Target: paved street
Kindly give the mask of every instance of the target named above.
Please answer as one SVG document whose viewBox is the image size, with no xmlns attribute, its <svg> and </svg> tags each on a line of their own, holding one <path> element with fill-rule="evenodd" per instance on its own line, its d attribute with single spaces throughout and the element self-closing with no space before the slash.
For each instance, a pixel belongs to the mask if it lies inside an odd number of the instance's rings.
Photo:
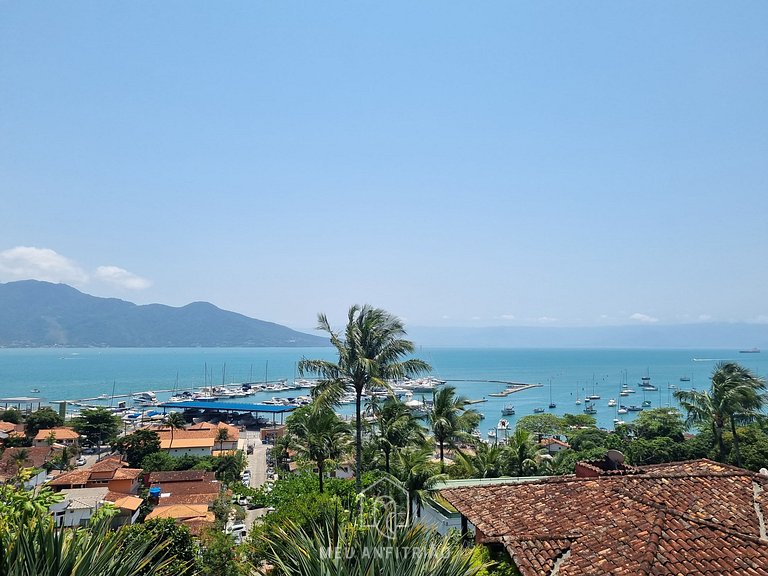
<svg viewBox="0 0 768 576">
<path fill-rule="evenodd" d="M 246 431 L 241 433 L 241 439 L 243 439 L 243 444 L 242 448 L 246 453 L 248 464 L 247 468 L 251 471 L 251 479 L 250 484 L 252 488 L 257 488 L 263 484 L 266 480 L 266 455 L 271 446 L 262 444 L 259 431 Z M 267 513 L 264 508 L 250 510 L 246 510 L 245 526 L 250 528 L 255 519 Z M 252 454 L 247 455 L 247 449 L 248 445 L 253 445 L 254 449 Z"/>
</svg>

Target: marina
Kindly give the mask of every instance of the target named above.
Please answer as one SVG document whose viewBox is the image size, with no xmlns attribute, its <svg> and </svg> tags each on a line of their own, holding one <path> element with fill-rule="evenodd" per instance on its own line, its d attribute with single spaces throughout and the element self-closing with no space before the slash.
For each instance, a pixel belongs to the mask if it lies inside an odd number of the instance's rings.
<svg viewBox="0 0 768 576">
<path fill-rule="evenodd" d="M 390 383 L 393 392 L 406 402 L 406 392 L 415 404 L 431 401 L 433 391 L 447 385 L 455 386 L 457 394 L 467 398 L 471 407 L 493 423 L 505 416 L 514 426 L 521 417 L 534 414 L 537 407 L 555 415 L 583 413 L 585 407 L 603 428 L 613 428 L 615 419 L 623 415 L 629 423 L 639 412 L 628 408 L 677 407 L 671 383 L 681 390 L 707 387 L 712 370 L 719 361 L 730 359 L 741 363 L 760 375 L 768 373 L 768 357 L 762 354 L 741 355 L 735 350 L 486 349 L 422 348 L 419 356 L 434 367 L 430 376 Z M 307 401 L 315 381 L 311 375 L 299 375 L 296 364 L 303 358 L 336 360 L 333 349 L 319 348 L 281 349 L 0 349 L 0 390 L 9 398 L 31 397 L 56 408 L 62 400 L 69 417 L 84 408 L 102 406 L 136 416 L 155 417 L 154 400 L 134 395 L 153 391 L 157 403 L 194 400 L 229 401 L 282 405 Z M 336 411 L 348 417 L 354 412 L 354 396 L 345 398 Z M 225 366 L 218 383 L 212 384 L 212 368 Z M 385 398 L 390 392 L 383 388 L 372 392 Z M 260 371 L 263 377 L 260 382 L 253 376 Z M 502 414 L 508 406 L 515 414 Z M 687 381 L 680 380 L 681 374 L 691 378 Z M 508 401 L 514 393 L 514 406 Z"/>
</svg>

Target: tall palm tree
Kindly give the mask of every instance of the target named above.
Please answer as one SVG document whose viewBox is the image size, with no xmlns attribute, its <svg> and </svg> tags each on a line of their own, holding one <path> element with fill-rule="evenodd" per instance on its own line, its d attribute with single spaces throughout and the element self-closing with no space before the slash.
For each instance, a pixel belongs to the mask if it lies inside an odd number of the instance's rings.
<svg viewBox="0 0 768 576">
<path fill-rule="evenodd" d="M 691 425 L 710 425 L 717 444 L 719 462 L 725 461 L 726 451 L 723 433 L 726 425 L 730 427 L 733 436 L 734 452 L 737 465 L 741 465 L 739 442 L 736 425 L 753 421 L 760 417 L 761 411 L 765 404 L 765 381 L 753 374 L 750 370 L 732 362 L 720 362 L 715 366 L 712 376 L 710 390 L 677 390 L 675 396 L 687 413 L 686 424 Z"/>
<path fill-rule="evenodd" d="M 456 440 L 469 439 L 469 433 L 479 424 L 480 416 L 474 409 L 467 408 L 467 399 L 463 396 L 456 396 L 455 387 L 451 386 L 445 386 L 434 394 L 433 404 L 427 416 L 430 427 L 439 446 L 439 450 L 441 471 L 444 471 L 444 448 L 446 443 L 454 447 Z"/>
<path fill-rule="evenodd" d="M 403 338 L 406 334 L 403 324 L 398 318 L 383 310 L 366 305 L 362 306 L 354 305 L 349 309 L 346 328 L 343 335 L 334 331 L 324 314 L 318 315 L 318 329 L 329 333 L 331 344 L 336 348 L 339 357 L 337 362 L 303 359 L 298 364 L 298 371 L 302 377 L 307 374 L 317 375 L 322 380 L 312 393 L 318 402 L 337 403 L 345 392 L 353 392 L 355 396 L 356 435 L 355 440 L 355 471 L 357 492 L 361 492 L 362 456 L 362 435 L 361 398 L 365 389 L 374 386 L 387 386 L 389 380 L 413 376 L 428 372 L 432 368 L 426 363 L 417 359 L 403 359 L 414 351 L 414 343 Z"/>
<path fill-rule="evenodd" d="M 440 473 L 436 464 L 432 462 L 433 450 L 429 447 L 410 446 L 397 451 L 394 466 L 395 477 L 402 482 L 404 488 L 408 494 L 409 511 L 413 513 L 415 505 L 416 516 L 420 517 L 421 508 L 426 497 L 433 492 L 437 484 L 448 479 L 448 475 Z"/>
<path fill-rule="evenodd" d="M 178 412 L 172 412 L 168 414 L 166 420 L 166 424 L 169 426 L 171 435 L 171 446 L 173 446 L 174 429 L 179 429 L 183 430 L 186 426 L 186 422 L 182 414 Z"/>
<path fill-rule="evenodd" d="M 323 494 L 324 484 L 324 469 L 327 460 L 337 459 L 345 453 L 349 443 L 351 430 L 347 423 L 340 419 L 331 407 L 321 404 L 297 409 L 287 420 L 287 430 L 292 440 L 291 445 L 298 450 L 300 454 L 316 463 L 318 471 L 319 491 Z"/>
<path fill-rule="evenodd" d="M 425 440 L 425 430 L 415 417 L 410 409 L 398 399 L 394 397 L 390 397 L 380 404 L 374 401 L 371 405 L 376 431 L 375 443 L 384 454 L 386 472 L 390 473 L 390 463 L 393 450 L 397 448 L 402 448 L 412 444 L 423 444 Z"/>
<path fill-rule="evenodd" d="M 221 453 L 223 450 L 223 443 L 229 440 L 229 432 L 226 428 L 220 427 L 217 430 L 215 441 L 219 443 L 219 452 Z"/>
</svg>

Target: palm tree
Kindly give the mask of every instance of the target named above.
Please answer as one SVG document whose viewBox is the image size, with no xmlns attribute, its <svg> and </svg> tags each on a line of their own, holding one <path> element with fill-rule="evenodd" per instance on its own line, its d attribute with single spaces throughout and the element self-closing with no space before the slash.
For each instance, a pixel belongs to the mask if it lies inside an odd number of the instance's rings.
<svg viewBox="0 0 768 576">
<path fill-rule="evenodd" d="M 491 444 L 484 442 L 478 442 L 476 446 L 474 454 L 464 452 L 460 450 L 457 451 L 457 462 L 460 468 L 468 477 L 475 478 L 497 478 L 503 474 L 504 459 L 503 448 L 498 444 Z"/>
<path fill-rule="evenodd" d="M 505 463 L 505 473 L 514 476 L 522 476 L 535 474 L 543 460 L 543 450 L 539 449 L 535 444 L 533 434 L 529 431 L 523 428 L 518 427 L 511 436 L 507 437 L 507 442 L 503 449 L 503 454 L 502 458 Z"/>
<path fill-rule="evenodd" d="M 448 475 L 439 473 L 438 467 L 432 461 L 433 450 L 429 447 L 423 447 L 409 446 L 396 452 L 394 471 L 396 478 L 401 481 L 408 494 L 408 500 L 409 512 L 413 512 L 415 504 L 416 516 L 419 517 L 425 497 L 433 493 L 437 484 L 448 479 Z"/>
<path fill-rule="evenodd" d="M 427 416 L 433 435 L 439 446 L 441 472 L 444 471 L 444 447 L 446 443 L 454 447 L 456 440 L 468 438 L 469 433 L 476 427 L 481 417 L 474 409 L 467 409 L 467 398 L 455 395 L 455 386 L 446 386 L 435 393 L 433 404 Z"/>
<path fill-rule="evenodd" d="M 166 424 L 169 426 L 171 435 L 171 441 L 170 445 L 173 446 L 174 429 L 179 429 L 183 430 L 186 426 L 186 422 L 182 414 L 178 412 L 172 412 L 168 414 L 166 420 Z"/>
<path fill-rule="evenodd" d="M 292 441 L 292 446 L 298 450 L 300 454 L 316 463 L 318 471 L 319 491 L 323 494 L 323 485 L 325 462 L 330 459 L 337 459 L 343 455 L 348 445 L 351 431 L 349 426 L 337 416 L 331 407 L 321 404 L 317 404 L 313 406 L 300 408 L 287 419 L 287 429 Z"/>
<path fill-rule="evenodd" d="M 336 348 L 339 357 L 337 362 L 302 359 L 298 364 L 298 371 L 302 377 L 307 374 L 317 375 L 322 380 L 312 393 L 318 402 L 337 403 L 345 392 L 353 392 L 355 396 L 356 435 L 355 440 L 355 471 L 357 492 L 361 492 L 362 458 L 362 435 L 361 398 L 364 390 L 373 386 L 388 386 L 387 381 L 427 373 L 432 368 L 426 363 L 417 359 L 402 359 L 414 351 L 414 343 L 402 337 L 406 335 L 402 321 L 383 310 L 366 305 L 362 306 L 354 305 L 349 309 L 347 323 L 343 336 L 333 330 L 324 314 L 318 315 L 318 329 L 329 333 L 331 344 Z"/>
<path fill-rule="evenodd" d="M 726 450 L 723 435 L 725 427 L 729 426 L 733 437 L 734 453 L 737 465 L 741 465 L 739 442 L 736 425 L 751 422 L 760 417 L 762 408 L 765 404 L 765 381 L 753 374 L 750 370 L 732 362 L 720 362 L 715 366 L 711 380 L 711 389 L 702 391 L 690 390 L 679 390 L 675 392 L 675 397 L 686 411 L 688 425 L 710 425 L 718 447 L 718 461 L 725 462 Z"/>
<path fill-rule="evenodd" d="M 385 472 L 390 473 L 390 465 L 391 455 L 394 449 L 405 447 L 412 444 L 423 444 L 425 440 L 425 431 L 408 407 L 395 397 L 389 397 L 381 405 L 374 400 L 370 404 L 377 431 L 374 443 L 384 452 Z"/>
<path fill-rule="evenodd" d="M 219 443 L 219 452 L 221 453 L 223 450 L 223 443 L 229 440 L 229 431 L 223 427 L 218 427 L 215 441 Z"/>
</svg>

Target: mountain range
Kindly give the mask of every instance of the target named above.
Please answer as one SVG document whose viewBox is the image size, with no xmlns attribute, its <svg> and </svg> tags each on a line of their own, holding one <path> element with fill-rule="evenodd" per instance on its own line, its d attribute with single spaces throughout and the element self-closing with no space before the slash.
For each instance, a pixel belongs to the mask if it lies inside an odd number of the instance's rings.
<svg viewBox="0 0 768 576">
<path fill-rule="evenodd" d="M 208 302 L 195 302 L 178 308 L 159 304 L 139 305 L 119 299 L 90 296 L 67 285 L 31 280 L 0 283 L 0 347 L 44 347 L 53 346 L 86 347 L 297 347 L 329 346 L 329 339 L 296 331 L 284 326 L 223 310 Z M 408 326 L 408 338 L 420 346 L 555 348 L 559 347 L 690 348 L 749 349 L 755 347 L 768 349 L 768 324 L 720 323 L 675 324 L 653 324 L 626 326 L 580 327 L 555 327 L 497 326 L 472 328 Z"/>
<path fill-rule="evenodd" d="M 0 347 L 41 347 L 56 346 L 79 347 L 305 347 L 329 345 L 329 339 L 296 331 L 281 325 L 252 318 L 219 308 L 208 302 L 195 302 L 178 308 L 159 304 L 140 305 L 114 298 L 102 298 L 89 295 L 67 285 L 31 280 L 0 284 Z"/>
</svg>

